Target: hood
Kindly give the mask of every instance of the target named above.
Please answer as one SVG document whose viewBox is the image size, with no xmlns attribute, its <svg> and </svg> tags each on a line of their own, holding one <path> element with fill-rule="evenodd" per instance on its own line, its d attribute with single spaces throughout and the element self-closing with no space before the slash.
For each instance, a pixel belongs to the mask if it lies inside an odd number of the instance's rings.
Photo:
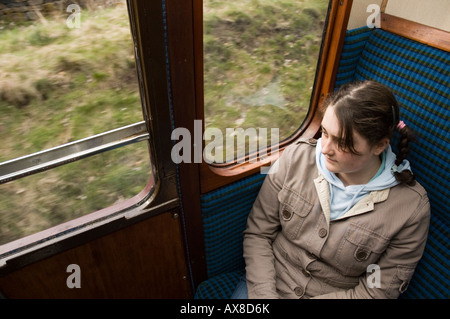
<svg viewBox="0 0 450 319">
<path fill-rule="evenodd" d="M 330 194 L 331 220 L 332 220 L 340 216 L 346 212 L 362 198 L 370 193 L 370 192 L 390 188 L 399 184 L 394 175 L 394 171 L 410 170 L 410 163 L 405 159 L 402 164 L 397 167 L 395 164 L 396 157 L 395 153 L 393 153 L 390 145 L 388 145 L 382 154 L 383 161 L 378 172 L 373 179 L 366 184 L 360 185 L 353 185 L 345 186 L 339 178 L 333 173 L 328 170 L 325 165 L 326 160 L 321 151 L 321 139 L 317 140 L 316 153 L 316 163 L 319 171 L 324 178 L 329 182 L 330 188 Z"/>
</svg>

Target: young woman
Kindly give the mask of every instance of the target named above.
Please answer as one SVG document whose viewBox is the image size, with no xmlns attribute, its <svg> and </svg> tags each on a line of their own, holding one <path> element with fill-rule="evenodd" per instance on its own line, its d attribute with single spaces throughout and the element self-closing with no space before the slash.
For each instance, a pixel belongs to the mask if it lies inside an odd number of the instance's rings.
<svg viewBox="0 0 450 319">
<path fill-rule="evenodd" d="M 323 111 L 322 135 L 319 140 L 301 140 L 285 149 L 275 167 L 274 173 L 268 174 L 251 211 L 244 234 L 244 256 L 246 263 L 246 279 L 238 286 L 234 298 L 396 298 L 405 291 L 424 250 L 428 231 L 430 208 L 426 191 L 415 180 L 406 157 L 410 135 L 409 129 L 399 118 L 399 108 L 395 97 L 386 86 L 372 81 L 366 81 L 345 85 L 329 98 Z M 390 140 L 396 130 L 400 133 L 399 151 L 397 156 L 391 151 Z"/>
</svg>

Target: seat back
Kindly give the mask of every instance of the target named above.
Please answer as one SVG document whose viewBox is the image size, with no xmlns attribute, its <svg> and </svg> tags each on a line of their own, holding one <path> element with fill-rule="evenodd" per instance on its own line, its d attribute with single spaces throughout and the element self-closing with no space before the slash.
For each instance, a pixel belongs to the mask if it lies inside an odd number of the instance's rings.
<svg viewBox="0 0 450 319">
<path fill-rule="evenodd" d="M 450 285 L 448 273 L 449 265 L 448 251 L 450 200 L 450 133 L 450 53 L 391 33 L 380 29 L 370 29 L 366 27 L 348 31 L 345 42 L 336 81 L 337 87 L 347 82 L 358 80 L 373 80 L 383 83 L 391 88 L 401 106 L 400 117 L 417 135 L 417 141 L 412 144 L 408 158 L 417 179 L 427 191 L 431 207 L 431 221 L 428 240 L 423 257 L 418 266 L 408 289 L 402 297 L 415 298 L 448 298 Z M 396 150 L 395 141 L 392 149 Z"/>
<path fill-rule="evenodd" d="M 242 246 L 243 238 L 243 232 L 245 228 L 248 215 L 252 207 L 264 179 L 266 175 L 258 173 L 203 195 L 201 199 L 202 215 L 204 230 L 205 254 L 208 278 L 221 274 L 244 269 L 245 265 Z"/>
</svg>

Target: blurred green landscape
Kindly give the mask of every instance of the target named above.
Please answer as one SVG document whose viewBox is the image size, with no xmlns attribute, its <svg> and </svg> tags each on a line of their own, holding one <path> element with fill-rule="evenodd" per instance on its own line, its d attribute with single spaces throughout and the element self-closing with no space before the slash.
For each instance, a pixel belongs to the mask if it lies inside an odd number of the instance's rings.
<svg viewBox="0 0 450 319">
<path fill-rule="evenodd" d="M 6 27 L 0 32 L 0 133 L 1 144 L 0 161 L 5 161 L 77 140 L 137 122 L 143 119 L 127 10 L 125 4 L 114 8 L 91 11 L 82 10 L 80 29 L 67 27 L 65 19 L 49 18 L 42 22 Z M 111 205 L 138 194 L 147 184 L 150 168 L 146 143 L 142 142 L 14 181 L 0 186 L 0 244 L 28 235 Z"/>
<path fill-rule="evenodd" d="M 299 128 L 308 112 L 328 6 L 328 0 L 248 0 L 232 1 L 204 0 L 204 74 L 205 126 L 215 128 L 269 128 L 279 128 L 279 141 L 289 137 Z M 233 149 L 223 149 L 227 154 Z"/>
<path fill-rule="evenodd" d="M 128 15 L 125 4 L 117 7 L 92 11 L 82 10 L 81 28 L 68 29 L 64 18 L 48 18 L 44 21 L 13 26 L 0 24 L 0 131 L 1 144 L 0 162 L 36 152 L 140 121 L 142 114 Z M 204 0 L 204 38 L 205 122 L 206 128 L 220 128 L 225 134 L 225 128 L 280 128 L 280 141 L 290 136 L 302 123 L 308 110 L 328 4 L 328 0 L 252 0 L 230 1 Z M 146 142 L 141 142 L 12 182 L 0 186 L 0 245 L 100 209 L 138 194 L 146 185 L 150 170 Z"/>
</svg>

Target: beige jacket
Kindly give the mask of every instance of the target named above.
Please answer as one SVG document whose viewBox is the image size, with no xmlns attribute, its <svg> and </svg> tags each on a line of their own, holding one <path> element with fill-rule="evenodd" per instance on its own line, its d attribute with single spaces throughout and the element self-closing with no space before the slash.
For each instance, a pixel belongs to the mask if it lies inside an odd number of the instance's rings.
<svg viewBox="0 0 450 319">
<path fill-rule="evenodd" d="M 389 189 L 371 192 L 340 218 L 330 222 L 328 182 L 319 174 L 315 160 L 315 150 L 316 140 L 301 140 L 286 149 L 276 164 L 277 172 L 267 175 L 249 216 L 244 236 L 244 253 L 249 298 L 397 298 L 401 292 L 405 291 L 424 250 L 429 224 L 430 207 L 426 191 L 418 183 L 414 186 L 399 185 Z"/>
</svg>

